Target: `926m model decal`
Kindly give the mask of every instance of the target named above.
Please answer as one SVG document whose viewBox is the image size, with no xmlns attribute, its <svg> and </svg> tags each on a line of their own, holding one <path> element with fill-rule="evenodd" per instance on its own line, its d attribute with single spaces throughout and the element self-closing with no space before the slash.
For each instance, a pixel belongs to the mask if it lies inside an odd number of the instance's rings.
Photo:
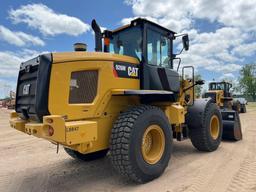
<svg viewBox="0 0 256 192">
<path fill-rule="evenodd" d="M 113 72 L 115 77 L 126 78 L 140 79 L 139 78 L 139 66 L 135 64 L 126 63 L 122 62 L 114 62 L 113 67 Z"/>
</svg>

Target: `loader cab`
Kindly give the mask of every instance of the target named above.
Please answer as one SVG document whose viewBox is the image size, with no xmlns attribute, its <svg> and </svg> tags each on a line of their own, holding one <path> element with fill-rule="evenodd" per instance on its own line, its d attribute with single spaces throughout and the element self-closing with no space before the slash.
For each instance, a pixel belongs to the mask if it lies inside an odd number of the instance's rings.
<svg viewBox="0 0 256 192">
<path fill-rule="evenodd" d="M 138 18 L 132 21 L 127 25 L 112 31 L 105 30 L 102 36 L 104 40 L 104 52 L 108 52 L 118 54 L 125 55 L 137 58 L 140 63 L 140 79 L 141 89 L 146 90 L 164 90 L 172 92 L 175 94 L 178 94 L 180 89 L 180 78 L 178 73 L 176 69 L 173 69 L 173 59 L 175 58 L 175 54 L 173 52 L 173 42 L 175 38 L 176 33 L 157 24 L 152 22 L 145 19 Z M 189 42 L 187 34 L 186 38 L 182 38 L 183 42 L 183 45 L 185 45 L 185 50 L 189 50 L 188 49 Z"/>
<path fill-rule="evenodd" d="M 212 91 L 217 90 L 222 90 L 224 93 L 224 97 L 232 97 L 232 95 L 230 91 L 230 90 L 232 86 L 232 84 L 227 82 L 211 82 L 209 85 L 209 90 L 214 90 Z"/>
</svg>

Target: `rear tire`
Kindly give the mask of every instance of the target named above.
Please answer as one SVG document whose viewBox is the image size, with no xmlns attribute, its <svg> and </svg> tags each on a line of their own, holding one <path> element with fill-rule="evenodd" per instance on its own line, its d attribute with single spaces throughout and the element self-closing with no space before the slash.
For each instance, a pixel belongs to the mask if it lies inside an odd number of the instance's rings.
<svg viewBox="0 0 256 192">
<path fill-rule="evenodd" d="M 243 113 L 246 113 L 246 108 L 245 104 L 242 104 L 241 107 L 241 111 L 239 112 Z"/>
<path fill-rule="evenodd" d="M 108 149 L 94 152 L 87 154 L 83 154 L 81 153 L 68 148 L 63 147 L 65 148 L 64 149 L 68 155 L 75 159 L 78 159 L 84 161 L 90 161 L 105 157 L 108 151 Z"/>
<path fill-rule="evenodd" d="M 189 132 L 191 141 L 194 147 L 200 151 L 204 151 L 209 152 L 214 151 L 217 149 L 221 142 L 222 138 L 223 127 L 222 126 L 222 117 L 220 112 L 217 106 L 213 103 L 209 103 L 206 107 L 202 115 L 201 114 L 201 119 L 196 119 L 195 118 L 194 123 L 198 125 L 190 126 L 189 127 Z"/>
<path fill-rule="evenodd" d="M 169 162 L 172 149 L 172 131 L 168 119 L 162 110 L 153 106 L 143 105 L 130 108 L 125 112 L 120 114 L 120 115 L 116 121 L 112 130 L 110 145 L 110 155 L 113 166 L 119 173 L 138 183 L 144 183 L 152 180 L 158 177 L 163 173 Z"/>
<path fill-rule="evenodd" d="M 238 112 L 239 113 L 240 113 L 242 109 L 242 104 L 241 106 L 240 102 L 237 101 L 233 103 L 232 108 L 234 110 Z"/>
</svg>

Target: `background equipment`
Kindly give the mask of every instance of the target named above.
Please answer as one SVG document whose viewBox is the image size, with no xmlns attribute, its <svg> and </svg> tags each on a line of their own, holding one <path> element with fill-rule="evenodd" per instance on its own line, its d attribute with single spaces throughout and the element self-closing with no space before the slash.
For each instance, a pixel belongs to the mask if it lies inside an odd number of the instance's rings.
<svg viewBox="0 0 256 192">
<path fill-rule="evenodd" d="M 241 107 L 240 102 L 232 100 L 234 99 L 230 90 L 232 86 L 232 84 L 224 81 L 221 82 L 213 82 L 209 83 L 209 88 L 208 92 L 205 93 L 203 97 L 206 98 L 212 98 L 214 102 L 218 105 L 222 114 L 223 126 L 223 132 L 222 139 L 241 140 L 242 138 L 242 133 L 240 120 L 239 115 L 240 110 L 241 112 Z"/>
</svg>

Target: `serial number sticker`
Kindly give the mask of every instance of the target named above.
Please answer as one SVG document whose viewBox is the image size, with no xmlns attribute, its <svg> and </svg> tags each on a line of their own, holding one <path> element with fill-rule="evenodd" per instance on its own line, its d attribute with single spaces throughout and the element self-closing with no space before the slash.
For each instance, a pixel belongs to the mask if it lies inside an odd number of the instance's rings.
<svg viewBox="0 0 256 192">
<path fill-rule="evenodd" d="M 72 132 L 80 130 L 79 129 L 79 127 L 67 127 L 66 130 L 66 132 Z"/>
</svg>

